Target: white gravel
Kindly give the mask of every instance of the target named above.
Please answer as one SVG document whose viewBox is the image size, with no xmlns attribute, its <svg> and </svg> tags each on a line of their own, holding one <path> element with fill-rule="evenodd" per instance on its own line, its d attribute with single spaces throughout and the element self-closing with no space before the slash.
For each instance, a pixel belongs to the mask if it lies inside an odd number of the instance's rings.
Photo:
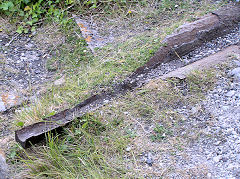
<svg viewBox="0 0 240 179">
<path fill-rule="evenodd" d="M 191 112 L 195 107 L 190 110 L 188 109 L 178 109 L 178 112 L 185 115 L 189 124 L 185 124 L 186 128 L 196 126 L 201 126 L 199 130 L 202 130 L 203 134 L 188 147 L 185 152 L 187 153 L 190 159 L 184 162 L 179 160 L 177 166 L 182 169 L 192 168 L 200 164 L 206 166 L 207 174 L 206 178 L 227 179 L 240 179 L 240 82 L 239 73 L 232 73 L 240 67 L 239 61 L 238 61 L 233 62 L 234 66 L 231 70 L 226 70 L 227 76 L 220 76 L 216 86 L 213 90 L 208 93 L 206 99 L 200 103 L 202 112 L 192 116 Z"/>
</svg>

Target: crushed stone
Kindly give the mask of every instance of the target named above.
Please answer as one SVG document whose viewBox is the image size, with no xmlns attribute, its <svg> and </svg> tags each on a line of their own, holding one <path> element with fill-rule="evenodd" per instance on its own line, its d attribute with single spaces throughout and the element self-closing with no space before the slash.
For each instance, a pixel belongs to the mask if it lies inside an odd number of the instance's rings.
<svg viewBox="0 0 240 179">
<path fill-rule="evenodd" d="M 240 86 L 239 81 L 235 79 L 230 76 L 221 76 L 217 83 L 216 87 L 211 91 L 210 91 L 205 100 L 201 102 L 201 106 L 204 108 L 204 112 L 199 118 L 203 118 L 204 115 L 208 114 L 206 120 L 203 119 L 202 123 L 206 124 L 202 127 L 203 131 L 206 135 L 211 135 L 212 137 L 201 136 L 199 139 L 193 142 L 192 146 L 187 149 L 190 159 L 189 163 L 185 163 L 182 167 L 186 167 L 194 164 L 195 163 L 204 163 L 208 168 L 208 175 L 210 175 L 214 178 L 240 178 L 240 159 L 239 161 L 240 153 L 240 97 L 239 99 L 240 91 Z M 195 120 L 196 123 L 201 123 L 201 121 L 196 121 L 197 117 L 189 117 L 189 112 L 187 109 L 181 111 L 188 119 Z M 206 125 L 207 121 L 213 121 L 212 125 Z M 229 71 L 231 73 L 234 69 Z M 189 120 L 189 123 L 193 121 Z"/>
<path fill-rule="evenodd" d="M 19 36 L 10 44 L 8 44 L 11 40 L 10 36 L 6 35 L 1 35 L 0 38 L 0 81 L 1 91 L 11 91 L 12 89 L 16 89 L 23 90 L 30 89 L 33 85 L 37 85 L 48 81 L 52 77 L 52 73 L 47 70 L 45 65 L 46 61 L 43 57 L 44 54 L 38 49 L 36 44 L 30 37 L 26 36 Z"/>
</svg>

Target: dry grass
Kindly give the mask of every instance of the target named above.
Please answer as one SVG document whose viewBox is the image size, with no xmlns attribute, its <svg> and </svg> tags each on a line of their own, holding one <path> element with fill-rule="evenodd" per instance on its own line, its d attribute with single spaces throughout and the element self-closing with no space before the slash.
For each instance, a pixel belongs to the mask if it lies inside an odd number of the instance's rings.
<svg viewBox="0 0 240 179">
<path fill-rule="evenodd" d="M 198 102 L 206 91 L 214 84 L 214 71 L 209 71 L 204 73 L 196 72 L 183 81 L 173 79 L 168 81 L 157 80 L 134 92 L 130 92 L 125 96 L 98 110 L 93 114 L 107 128 L 96 135 L 85 128 L 89 123 L 80 119 L 80 123 L 74 124 L 67 128 L 66 134 L 60 138 L 50 137 L 45 147 L 37 147 L 32 151 L 26 151 L 21 157 L 21 162 L 15 165 L 21 165 L 24 161 L 31 169 L 22 171 L 32 178 L 37 177 L 41 178 L 48 177 L 73 178 L 90 177 L 88 178 L 137 177 L 152 176 L 163 177 L 176 172 L 173 164 L 177 159 L 177 154 L 183 154 L 184 146 L 188 141 L 187 137 L 190 136 L 188 129 L 184 129 L 183 125 L 186 120 L 181 114 L 177 113 L 175 109 L 184 106 L 191 106 Z M 185 7 L 175 11 L 165 9 L 166 13 L 151 11 L 151 4 L 144 9 L 137 6 L 129 9 L 134 13 L 124 14 L 118 18 L 113 16 L 109 17 L 95 17 L 100 23 L 108 19 L 109 24 L 103 28 L 119 27 L 120 32 L 115 44 L 111 44 L 97 51 L 95 58 L 86 52 L 83 61 L 76 61 L 80 58 L 79 53 L 86 49 L 81 40 L 75 43 L 74 35 L 69 46 L 59 50 L 60 54 L 53 62 L 61 62 L 59 73 L 65 72 L 66 82 L 61 87 L 52 86 L 47 89 L 47 93 L 34 104 L 25 106 L 30 110 L 20 111 L 16 116 L 18 121 L 24 121 L 26 125 L 40 120 L 45 116 L 73 106 L 80 101 L 82 101 L 95 92 L 110 84 L 123 79 L 138 67 L 145 63 L 159 47 L 161 40 L 184 22 L 197 18 L 196 14 L 204 14 L 215 5 L 204 0 L 203 5 L 192 8 Z M 153 151 L 159 164 L 154 165 L 155 171 L 138 158 L 146 151 Z M 166 160 L 166 156 L 170 157 L 168 166 L 160 165 L 162 160 Z M 184 95 L 181 88 L 183 82 L 189 92 Z M 149 25 L 140 26 L 144 24 L 150 24 L 151 30 L 141 30 Z M 125 29 L 127 33 L 136 30 L 133 34 L 122 35 Z M 131 146 L 131 151 L 126 151 L 127 146 Z M 78 171 L 83 171 L 81 176 Z M 74 48 L 70 49 L 72 43 Z M 195 130 L 193 135 L 197 136 Z M 181 135 L 185 130 L 185 135 Z M 90 61 L 87 57 L 91 57 Z"/>
<path fill-rule="evenodd" d="M 55 86 L 51 85 L 47 88 L 46 93 L 43 97 L 34 104 L 25 106 L 30 110 L 24 110 L 17 114 L 17 121 L 23 121 L 26 125 L 40 120 L 45 116 L 54 111 L 56 112 L 73 106 L 80 101 L 82 101 L 92 94 L 96 93 L 114 82 L 122 80 L 137 68 L 145 63 L 157 50 L 161 44 L 161 40 L 180 25 L 187 21 L 189 17 L 195 17 L 195 13 L 204 12 L 217 6 L 210 3 L 204 3 L 203 1 L 201 5 L 188 2 L 188 6 L 182 6 L 174 10 L 168 9 L 162 9 L 150 3 L 145 6 L 134 6 L 131 15 L 121 14 L 118 18 L 114 16 L 99 16 L 94 17 L 96 22 L 102 22 L 101 17 L 106 22 L 111 22 L 113 27 L 119 31 L 119 36 L 114 43 L 97 50 L 94 58 L 86 48 L 82 39 L 79 39 L 75 32 L 80 33 L 73 27 L 69 33 L 66 33 L 65 42 L 57 51 L 58 56 L 49 60 L 48 67 L 51 69 L 58 69 L 57 78 L 64 73 L 66 76 L 66 83 L 61 86 Z M 54 49 L 60 41 L 55 43 L 56 40 L 50 40 L 58 34 L 63 40 L 62 34 L 57 30 L 51 31 L 52 27 L 46 27 L 47 31 L 47 43 L 52 43 Z M 111 31 L 109 24 L 102 25 L 106 32 Z M 129 31 L 133 32 L 133 36 L 129 37 Z M 143 29 L 147 26 L 151 27 L 150 30 Z M 41 30 L 37 38 L 42 36 Z M 132 27 L 128 25 L 133 25 L 139 28 Z M 146 19 L 148 23 L 146 26 Z"/>
<path fill-rule="evenodd" d="M 178 166 L 176 165 L 180 156 L 184 157 L 186 162 L 189 160 L 186 154 L 185 149 L 192 140 L 198 140 L 199 135 L 204 135 L 197 126 L 194 127 L 188 124 L 189 121 L 181 114 L 176 110 L 185 107 L 190 108 L 203 99 L 205 93 L 212 88 L 216 80 L 216 71 L 211 69 L 203 72 L 196 72 L 192 74 L 183 82 L 176 80 L 165 81 L 159 80 L 152 81 L 142 88 L 130 93 L 112 104 L 104 107 L 98 110 L 103 118 L 107 121 L 115 119 L 121 119 L 125 132 L 127 128 L 127 132 L 133 137 L 128 145 L 132 147 L 131 159 L 133 160 L 125 161 L 131 170 L 135 171 L 135 176 L 140 177 L 146 176 L 151 177 L 170 177 L 175 173 L 179 176 L 186 177 L 191 174 L 191 176 L 203 174 L 205 176 L 206 169 L 204 169 L 197 174 L 195 169 L 191 169 L 190 173 L 180 171 Z M 145 162 L 141 160 L 142 154 L 148 151 L 155 154 L 153 168 L 147 166 Z M 188 93 L 183 95 L 183 89 L 178 87 L 183 85 L 184 82 Z M 169 164 L 166 167 L 166 156 L 171 157 L 167 159 Z M 192 88 L 193 84 L 195 87 L 193 92 Z M 129 156 L 128 151 L 124 155 Z M 203 79 L 200 81 L 197 79 Z M 186 174 L 181 174 L 182 172 Z"/>
</svg>

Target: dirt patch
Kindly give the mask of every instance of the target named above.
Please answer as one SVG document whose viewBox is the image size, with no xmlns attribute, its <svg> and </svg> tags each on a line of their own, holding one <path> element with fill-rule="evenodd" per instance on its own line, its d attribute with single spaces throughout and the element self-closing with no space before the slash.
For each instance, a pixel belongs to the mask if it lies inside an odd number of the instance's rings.
<svg viewBox="0 0 240 179">
<path fill-rule="evenodd" d="M 33 41 L 35 41 L 39 49 L 44 52 L 44 56 L 46 57 L 48 56 L 50 57 L 51 52 L 55 52 L 56 48 L 61 45 L 65 43 L 66 38 L 61 30 L 59 25 L 51 24 L 44 24 L 46 25 L 42 25 L 42 27 L 38 28 L 37 31 L 33 37 Z"/>
<path fill-rule="evenodd" d="M 5 35 L 3 34 L 14 35 L 14 31 L 15 33 L 16 28 L 15 26 L 9 23 L 9 19 L 6 17 L 0 17 L 0 36 Z"/>
</svg>

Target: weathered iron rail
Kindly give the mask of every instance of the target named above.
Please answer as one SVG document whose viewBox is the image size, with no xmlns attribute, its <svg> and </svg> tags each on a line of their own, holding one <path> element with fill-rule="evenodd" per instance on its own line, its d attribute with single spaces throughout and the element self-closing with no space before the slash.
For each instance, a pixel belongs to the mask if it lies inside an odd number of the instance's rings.
<svg viewBox="0 0 240 179">
<path fill-rule="evenodd" d="M 120 84 L 117 84 L 112 92 L 104 92 L 89 98 L 83 102 L 70 109 L 65 110 L 53 116 L 43 119 L 43 121 L 25 127 L 19 130 L 15 131 L 15 140 L 20 143 L 22 147 L 27 148 L 31 143 L 33 144 L 38 142 L 45 137 L 46 132 L 58 130 L 72 121 L 76 118 L 84 115 L 85 113 L 90 112 L 107 103 L 113 98 L 139 86 L 140 76 L 147 74 L 150 70 L 155 68 L 162 63 L 175 59 L 188 53 L 207 42 L 224 35 L 230 32 L 233 28 L 237 26 L 240 21 L 240 4 L 235 6 L 227 6 L 220 9 L 205 16 L 194 22 L 186 24 L 176 29 L 173 34 L 168 36 L 162 41 L 162 45 L 156 53 L 146 64 L 139 68 L 124 81 Z"/>
</svg>

